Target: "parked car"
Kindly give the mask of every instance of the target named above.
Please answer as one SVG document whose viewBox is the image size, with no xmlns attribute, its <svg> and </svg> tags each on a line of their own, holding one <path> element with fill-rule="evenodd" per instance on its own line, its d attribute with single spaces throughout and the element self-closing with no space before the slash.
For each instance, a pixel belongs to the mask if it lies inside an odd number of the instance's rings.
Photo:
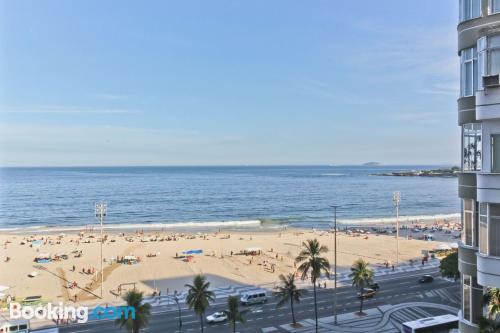
<svg viewBox="0 0 500 333">
<path fill-rule="evenodd" d="M 206 321 L 209 323 L 216 323 L 225 322 L 228 318 L 228 316 L 223 312 L 216 312 L 206 317 Z"/>
<path fill-rule="evenodd" d="M 370 288 L 366 288 L 362 290 L 364 291 L 358 293 L 358 297 L 366 299 L 367 298 L 371 298 L 375 296 L 376 292 L 376 291 Z"/>
<path fill-rule="evenodd" d="M 429 283 L 433 281 L 433 277 L 430 275 L 426 275 L 422 276 L 419 280 L 419 283 Z"/>
<path fill-rule="evenodd" d="M 369 284 L 368 287 L 368 288 L 372 289 L 376 291 L 378 291 L 380 288 L 378 283 L 371 283 L 373 284 Z"/>
</svg>

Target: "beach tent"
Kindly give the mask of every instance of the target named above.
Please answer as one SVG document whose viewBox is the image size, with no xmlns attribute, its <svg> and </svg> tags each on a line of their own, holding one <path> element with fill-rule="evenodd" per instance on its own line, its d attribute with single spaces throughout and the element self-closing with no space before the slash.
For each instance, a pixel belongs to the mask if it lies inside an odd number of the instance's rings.
<svg viewBox="0 0 500 333">
<path fill-rule="evenodd" d="M 203 254 L 203 250 L 201 249 L 197 249 L 199 250 L 191 250 L 183 251 L 182 253 L 185 255 L 202 254 Z"/>
<path fill-rule="evenodd" d="M 34 261 L 38 263 L 47 263 L 51 261 L 52 261 L 49 253 L 40 253 L 35 257 Z"/>
<path fill-rule="evenodd" d="M 138 260 L 136 256 L 128 255 L 130 256 L 125 256 L 123 259 L 123 263 L 126 264 L 137 264 L 138 262 Z"/>
<path fill-rule="evenodd" d="M 262 248 L 258 247 L 252 247 L 248 248 L 244 251 L 249 252 L 255 252 L 262 251 Z"/>
<path fill-rule="evenodd" d="M 31 243 L 33 248 L 40 248 L 42 244 L 42 241 L 40 240 L 33 240 Z"/>
</svg>

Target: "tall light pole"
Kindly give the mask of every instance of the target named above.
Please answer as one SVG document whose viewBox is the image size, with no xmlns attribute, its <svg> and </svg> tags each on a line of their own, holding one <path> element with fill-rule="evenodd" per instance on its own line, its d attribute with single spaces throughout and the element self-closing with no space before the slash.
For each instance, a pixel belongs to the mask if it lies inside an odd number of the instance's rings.
<svg viewBox="0 0 500 333">
<path fill-rule="evenodd" d="M 337 211 L 338 205 L 331 205 L 334 210 L 334 308 L 333 306 L 334 314 L 334 324 L 337 325 L 337 272 Z"/>
<path fill-rule="evenodd" d="M 174 301 L 176 302 L 178 309 L 179 328 L 180 331 L 182 328 L 182 324 L 181 307 L 179 302 L 180 300 L 180 298 L 178 294 L 175 294 L 174 297 Z"/>
<path fill-rule="evenodd" d="M 101 280 L 101 284 L 100 288 L 101 300 L 103 297 L 103 285 L 104 281 L 103 266 L 103 241 L 104 243 L 103 234 L 103 220 L 106 216 L 107 204 L 104 202 L 100 202 L 95 204 L 95 213 L 96 217 L 100 222 L 100 228 L 101 226 L 100 235 L 100 260 Z"/>
<path fill-rule="evenodd" d="M 401 196 L 399 191 L 397 191 L 393 193 L 393 204 L 395 205 L 396 209 L 396 265 L 400 264 L 399 263 L 399 207 L 401 199 Z"/>
</svg>

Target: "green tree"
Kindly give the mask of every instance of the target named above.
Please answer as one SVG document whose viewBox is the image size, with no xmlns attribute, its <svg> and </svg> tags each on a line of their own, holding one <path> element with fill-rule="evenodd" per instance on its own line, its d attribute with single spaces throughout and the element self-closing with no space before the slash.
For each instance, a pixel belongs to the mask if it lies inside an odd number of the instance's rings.
<svg viewBox="0 0 500 333">
<path fill-rule="evenodd" d="M 360 309 L 359 313 L 361 314 L 363 309 L 363 303 L 364 299 L 362 296 L 365 287 L 369 284 L 373 282 L 373 271 L 369 268 L 369 264 L 361 258 L 358 258 L 353 264 L 350 268 L 351 272 L 349 276 L 352 280 L 352 285 L 360 290 Z"/>
<path fill-rule="evenodd" d="M 281 285 L 276 287 L 275 296 L 278 300 L 276 307 L 280 307 L 284 306 L 288 302 L 290 302 L 291 311 L 293 324 L 295 325 L 296 321 L 294 311 L 294 302 L 300 302 L 300 298 L 302 294 L 303 290 L 297 288 L 295 281 L 295 274 L 290 273 L 287 275 L 281 274 L 279 277 Z"/>
<path fill-rule="evenodd" d="M 125 326 L 128 332 L 137 333 L 143 328 L 147 327 L 149 321 L 151 306 L 149 303 L 143 303 L 143 293 L 133 290 L 129 290 L 123 297 L 128 307 L 134 308 L 136 314 L 129 313 L 123 314 L 120 318 L 115 320 L 115 324 L 119 325 L 120 329 Z"/>
<path fill-rule="evenodd" d="M 328 248 L 319 244 L 318 239 L 308 240 L 302 243 L 303 248 L 295 260 L 296 263 L 300 263 L 298 270 L 301 274 L 301 279 L 304 280 L 309 276 L 313 285 L 315 318 L 315 324 L 316 332 L 318 332 L 318 320 L 316 283 L 318 278 L 320 278 L 323 272 L 328 278 L 330 275 L 329 271 L 330 267 L 329 260 L 321 256 L 321 254 L 328 252 Z"/>
<path fill-rule="evenodd" d="M 479 332 L 482 333 L 500 333 L 500 322 L 497 321 L 492 319 L 488 319 L 483 317 L 479 319 Z"/>
<path fill-rule="evenodd" d="M 487 304 L 488 309 L 488 313 L 489 319 L 496 320 L 498 315 L 500 314 L 500 288 L 489 288 L 486 294 L 484 299 L 486 304 Z"/>
<path fill-rule="evenodd" d="M 458 268 L 458 251 L 457 253 L 456 251 L 449 254 L 444 258 L 441 260 L 440 264 L 440 268 L 441 274 L 443 277 L 452 278 L 456 281 L 460 276 L 460 274 Z"/>
<path fill-rule="evenodd" d="M 215 297 L 213 292 L 208 290 L 211 282 L 207 282 L 205 277 L 200 274 L 195 276 L 194 280 L 192 285 L 188 284 L 184 286 L 188 288 L 188 293 L 186 299 L 189 309 L 194 311 L 200 318 L 201 332 L 204 332 L 204 326 L 203 317 L 206 311 L 210 307 L 210 302 L 214 300 Z"/>
<path fill-rule="evenodd" d="M 245 323 L 245 319 L 244 317 L 248 310 L 240 310 L 239 307 L 239 301 L 238 297 L 234 296 L 229 296 L 227 302 L 228 300 L 228 309 L 223 312 L 227 315 L 228 319 L 232 324 L 233 329 L 233 333 L 236 333 L 236 322 Z"/>
</svg>

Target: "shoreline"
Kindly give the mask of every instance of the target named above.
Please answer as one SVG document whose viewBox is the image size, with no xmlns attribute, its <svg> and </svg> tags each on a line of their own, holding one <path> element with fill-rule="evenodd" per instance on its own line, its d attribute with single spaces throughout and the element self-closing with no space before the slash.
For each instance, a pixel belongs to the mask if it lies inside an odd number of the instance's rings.
<svg viewBox="0 0 500 333">
<path fill-rule="evenodd" d="M 26 296 L 40 295 L 46 301 L 74 301 L 85 304 L 120 301 L 120 286 L 133 284 L 147 295 L 159 290 L 163 293 L 179 289 L 196 274 L 205 274 L 218 283 L 232 285 L 269 285 L 277 283 L 279 274 L 288 274 L 296 269 L 294 261 L 304 241 L 316 238 L 321 243 L 329 247 L 326 257 L 333 263 L 333 234 L 331 230 L 288 228 L 280 229 L 266 228 L 212 231 L 192 230 L 188 232 L 150 230 L 121 232 L 116 229 L 104 233 L 103 251 L 104 295 L 102 300 L 96 296 L 100 289 L 100 229 L 66 233 L 33 231 L 25 231 L 21 234 L 0 232 L 0 269 L 2 273 L 0 284 L 10 287 L 5 293 L 21 300 Z M 384 267 L 385 262 L 395 260 L 395 244 L 394 225 L 364 224 L 364 228 L 357 229 L 353 224 L 338 230 L 339 272 L 346 271 L 356 258 L 364 258 L 374 267 Z M 441 219 L 422 224 L 409 223 L 415 228 L 423 227 L 435 236 L 436 241 L 424 240 L 422 231 L 413 231 L 412 237 L 406 237 L 410 229 L 401 224 L 400 241 L 400 264 L 420 260 L 423 252 L 438 248 L 444 242 L 451 244 L 459 233 L 457 219 Z M 138 261 L 127 265 L 120 261 L 125 257 Z M 203 253 L 190 255 L 188 251 L 199 251 Z M 34 262 L 40 256 L 49 260 Z M 258 254 L 248 253 L 258 248 Z M 32 272 L 37 272 L 36 277 L 29 277 Z"/>
<path fill-rule="evenodd" d="M 201 221 L 154 223 L 120 223 L 108 224 L 104 223 L 103 230 L 112 234 L 141 230 L 149 232 L 176 232 L 189 233 L 222 231 L 249 231 L 256 232 L 277 231 L 289 229 L 296 230 L 306 230 L 310 229 L 323 230 L 331 230 L 333 221 L 325 222 L 311 223 L 311 226 L 306 227 L 307 223 L 282 221 L 278 220 L 264 219 L 256 219 L 252 220 L 228 221 Z M 74 226 L 69 225 L 55 226 L 40 225 L 23 227 L 19 226 L 8 228 L 0 228 L 0 235 L 5 234 L 10 234 L 41 233 L 47 234 L 66 233 L 77 233 L 83 231 L 100 230 L 100 225 L 96 223 L 86 225 Z M 460 217 L 460 213 L 423 215 L 399 216 L 399 222 L 401 226 L 408 226 L 418 224 L 428 225 L 459 222 Z M 337 225 L 339 229 L 372 227 L 387 228 L 396 225 L 396 217 L 380 217 L 347 219 L 337 218 Z"/>
</svg>

